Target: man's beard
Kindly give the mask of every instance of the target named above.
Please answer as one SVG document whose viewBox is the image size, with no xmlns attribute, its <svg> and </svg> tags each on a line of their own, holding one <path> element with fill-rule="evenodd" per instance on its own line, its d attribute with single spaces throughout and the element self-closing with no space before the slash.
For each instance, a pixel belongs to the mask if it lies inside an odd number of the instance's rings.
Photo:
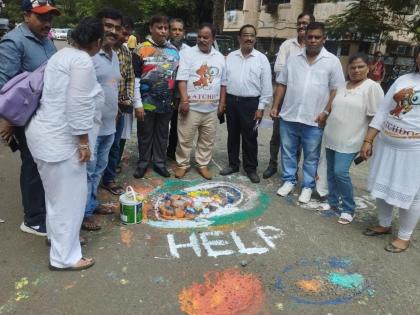
<svg viewBox="0 0 420 315">
<path fill-rule="evenodd" d="M 181 47 L 183 43 L 183 40 L 181 39 L 171 39 L 170 42 L 179 50 Z"/>
</svg>

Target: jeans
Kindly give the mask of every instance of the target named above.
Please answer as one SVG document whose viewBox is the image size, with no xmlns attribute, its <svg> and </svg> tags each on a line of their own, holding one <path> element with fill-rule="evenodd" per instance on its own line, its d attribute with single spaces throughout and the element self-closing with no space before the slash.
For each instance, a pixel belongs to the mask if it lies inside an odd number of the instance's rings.
<svg viewBox="0 0 420 315">
<path fill-rule="evenodd" d="M 301 145 L 303 149 L 304 158 L 303 165 L 303 188 L 315 188 L 315 179 L 319 160 L 323 129 L 318 127 L 302 124 L 303 123 L 285 121 L 281 119 L 280 126 L 281 148 L 282 158 L 281 160 L 283 172 L 282 178 L 283 182 L 289 182 L 296 185 L 296 173 L 298 166 L 297 157 L 298 147 Z"/>
<path fill-rule="evenodd" d="M 353 214 L 356 206 L 353 194 L 353 188 L 349 172 L 350 167 L 357 153 L 342 153 L 326 148 L 327 169 L 328 191 L 329 189 L 328 200 L 331 207 L 338 207 L 341 197 L 343 212 Z"/>
<path fill-rule="evenodd" d="M 117 121 L 116 127 L 116 131 L 114 141 L 111 148 L 109 152 L 108 164 L 104 172 L 102 179 L 103 183 L 106 184 L 110 183 L 114 181 L 116 176 L 116 169 L 119 164 L 120 160 L 120 141 L 122 133 L 124 126 L 124 117 L 122 114 Z"/>
<path fill-rule="evenodd" d="M 92 216 L 94 211 L 98 205 L 97 198 L 97 190 L 103 173 L 108 163 L 108 158 L 110 150 L 114 141 L 114 134 L 103 136 L 98 136 L 95 147 L 93 155 L 93 159 L 87 163 L 87 172 L 88 190 L 87 201 L 85 211 L 85 218 Z"/>
</svg>

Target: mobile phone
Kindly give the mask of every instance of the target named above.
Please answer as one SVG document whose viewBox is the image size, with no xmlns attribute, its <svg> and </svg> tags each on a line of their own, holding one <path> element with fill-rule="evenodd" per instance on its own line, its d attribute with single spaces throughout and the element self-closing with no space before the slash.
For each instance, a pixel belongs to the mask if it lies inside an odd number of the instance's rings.
<svg viewBox="0 0 420 315">
<path fill-rule="evenodd" d="M 220 114 L 222 115 L 218 115 L 219 123 L 221 124 L 225 123 L 225 114 Z"/>
<path fill-rule="evenodd" d="M 361 156 L 357 156 L 354 160 L 355 165 L 358 165 L 364 161 L 366 160 L 362 157 Z"/>
</svg>

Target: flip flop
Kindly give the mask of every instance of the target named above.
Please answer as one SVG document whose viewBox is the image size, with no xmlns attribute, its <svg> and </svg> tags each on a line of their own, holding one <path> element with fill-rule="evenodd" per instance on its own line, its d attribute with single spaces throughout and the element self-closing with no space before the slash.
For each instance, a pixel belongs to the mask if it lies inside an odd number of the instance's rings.
<svg viewBox="0 0 420 315">
<path fill-rule="evenodd" d="M 387 230 L 382 232 L 376 231 L 371 228 L 367 228 L 363 233 L 363 235 L 371 237 L 376 236 L 392 234 L 392 230 L 390 229 Z"/>
<path fill-rule="evenodd" d="M 342 212 L 337 222 L 343 225 L 345 225 L 350 224 L 353 220 L 354 216 L 350 214 L 345 212 Z"/>
<path fill-rule="evenodd" d="M 95 260 L 92 258 L 88 258 L 82 257 L 81 260 L 85 262 L 85 261 L 88 263 L 78 266 L 77 265 L 64 268 L 61 268 L 53 266 L 50 263 L 49 265 L 49 269 L 52 271 L 79 271 L 87 269 L 91 267 L 95 264 Z M 87 261 L 91 260 L 90 261 L 90 262 Z"/>
<path fill-rule="evenodd" d="M 83 230 L 92 231 L 96 231 L 101 229 L 101 226 L 91 217 L 90 217 L 83 219 L 83 221 L 81 227 Z"/>
<path fill-rule="evenodd" d="M 97 207 L 94 211 L 95 214 L 104 215 L 111 215 L 115 213 L 113 211 L 112 208 L 104 206 L 105 205 L 101 205 Z"/>
<path fill-rule="evenodd" d="M 122 195 L 125 191 L 122 187 L 118 185 L 114 182 L 112 182 L 105 184 L 106 183 L 102 183 L 101 187 L 106 190 L 110 192 L 111 194 L 116 195 Z"/>
<path fill-rule="evenodd" d="M 409 247 L 409 242 L 406 248 L 400 248 L 395 246 L 391 243 L 386 246 L 385 247 L 384 249 L 389 252 L 394 253 L 401 253 L 408 249 Z"/>
</svg>

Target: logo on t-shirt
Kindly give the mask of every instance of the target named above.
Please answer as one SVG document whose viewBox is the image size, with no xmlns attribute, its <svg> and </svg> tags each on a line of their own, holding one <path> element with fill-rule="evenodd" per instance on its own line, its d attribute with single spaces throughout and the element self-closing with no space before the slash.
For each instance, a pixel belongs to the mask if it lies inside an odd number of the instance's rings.
<svg viewBox="0 0 420 315">
<path fill-rule="evenodd" d="M 210 88 L 209 85 L 211 85 L 213 81 L 215 76 L 219 75 L 219 70 L 218 68 L 207 65 L 207 63 L 205 63 L 196 71 L 197 75 L 198 73 L 199 79 L 193 82 L 194 87 L 197 89 L 205 89 Z"/>
<path fill-rule="evenodd" d="M 394 99 L 397 104 L 395 108 L 394 109 L 390 111 L 390 114 L 396 118 L 401 119 L 400 114 L 404 115 L 409 112 L 413 109 L 413 106 L 417 106 L 420 105 L 420 91 L 416 91 L 412 88 L 404 88 L 399 91 L 395 94 L 394 95 Z"/>
</svg>

